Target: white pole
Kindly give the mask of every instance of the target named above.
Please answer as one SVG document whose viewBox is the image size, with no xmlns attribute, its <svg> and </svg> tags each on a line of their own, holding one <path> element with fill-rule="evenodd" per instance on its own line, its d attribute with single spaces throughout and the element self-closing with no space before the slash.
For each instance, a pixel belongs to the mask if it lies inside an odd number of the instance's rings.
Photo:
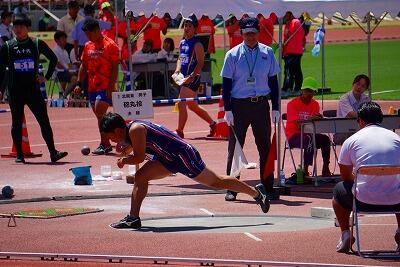
<svg viewBox="0 0 400 267">
<path fill-rule="evenodd" d="M 131 11 L 126 11 L 127 32 L 128 51 L 128 61 L 129 67 L 128 65 L 128 70 L 130 73 L 130 78 L 131 88 L 132 92 L 134 90 L 133 86 L 133 82 L 132 63 L 132 49 L 131 51 L 132 46 L 130 38 L 131 32 L 130 22 L 133 17 L 133 12 Z"/>
<path fill-rule="evenodd" d="M 325 52 L 324 39 L 325 39 L 324 37 L 321 41 L 321 63 L 322 65 L 321 69 L 322 91 L 322 101 L 321 106 L 323 112 L 324 109 L 324 91 L 326 87 L 325 67 Z M 325 25 L 325 16 L 323 12 L 322 14 L 322 30 L 324 33 Z"/>
<path fill-rule="evenodd" d="M 282 32 L 283 24 L 283 19 L 281 16 L 279 19 L 278 17 L 279 29 L 278 37 L 279 49 L 279 57 L 278 61 L 281 71 L 281 72 L 278 77 L 278 96 L 279 108 L 279 112 L 282 113 L 282 109 L 281 107 L 282 103 L 281 96 L 282 72 L 282 66 L 283 44 Z M 276 144 L 277 150 L 277 156 L 276 165 L 277 163 L 276 172 L 276 176 L 279 182 L 279 173 L 281 169 L 281 131 L 282 131 L 281 127 L 281 123 L 278 123 L 276 138 L 277 146 Z"/>
<path fill-rule="evenodd" d="M 372 82 L 372 70 L 371 66 L 372 62 L 371 55 L 371 19 L 372 17 L 370 11 L 367 15 L 367 35 L 368 53 L 368 76 L 370 79 L 369 91 L 368 93 L 371 100 Z"/>
<path fill-rule="evenodd" d="M 118 0 L 115 0 L 115 13 L 116 17 L 115 24 L 116 29 L 115 42 L 116 43 L 118 44 L 118 22 L 119 18 L 118 13 Z"/>
<path fill-rule="evenodd" d="M 223 21 L 223 35 L 224 51 L 224 56 L 226 53 L 226 27 L 225 18 Z"/>
<path fill-rule="evenodd" d="M 60 19 L 47 9 L 45 8 L 35 0 L 31 0 L 31 1 L 46 13 L 50 15 L 52 18 L 58 22 Z"/>
</svg>

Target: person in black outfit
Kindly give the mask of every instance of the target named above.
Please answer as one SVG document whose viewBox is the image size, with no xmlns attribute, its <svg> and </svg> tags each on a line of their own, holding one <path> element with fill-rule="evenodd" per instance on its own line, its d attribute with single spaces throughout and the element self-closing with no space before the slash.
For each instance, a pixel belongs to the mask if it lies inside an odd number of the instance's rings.
<svg viewBox="0 0 400 267">
<path fill-rule="evenodd" d="M 7 42 L 0 50 L 0 81 L 3 80 L 6 67 L 10 68 L 9 86 L 9 101 L 12 117 L 12 128 L 11 130 L 12 138 L 16 148 L 17 154 L 15 162 L 20 163 L 25 163 L 22 147 L 22 127 L 25 103 L 29 107 L 40 125 L 42 135 L 49 149 L 51 161 L 55 162 L 65 157 L 69 153 L 57 151 L 54 144 L 53 134 L 48 115 L 46 103 L 41 94 L 39 87 L 40 82 L 49 79 L 52 75 L 57 63 L 57 57 L 44 41 L 38 39 L 30 38 L 28 34 L 31 21 L 26 15 L 19 15 L 14 17 L 13 23 L 15 38 Z M 38 61 L 41 53 L 50 61 L 47 73 L 44 78 L 38 75 Z"/>
</svg>

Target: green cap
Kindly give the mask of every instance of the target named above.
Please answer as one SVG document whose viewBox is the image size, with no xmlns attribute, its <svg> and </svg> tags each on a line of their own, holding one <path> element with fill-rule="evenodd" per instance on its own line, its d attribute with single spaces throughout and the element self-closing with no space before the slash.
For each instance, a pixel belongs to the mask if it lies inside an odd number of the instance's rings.
<svg viewBox="0 0 400 267">
<path fill-rule="evenodd" d="M 103 2 L 101 5 L 101 9 L 103 9 L 111 7 L 111 4 L 108 2 Z"/>
<path fill-rule="evenodd" d="M 317 91 L 318 87 L 317 81 L 312 77 L 306 77 L 303 81 L 302 85 L 301 90 L 305 90 L 307 89 L 311 90 L 315 92 Z"/>
</svg>

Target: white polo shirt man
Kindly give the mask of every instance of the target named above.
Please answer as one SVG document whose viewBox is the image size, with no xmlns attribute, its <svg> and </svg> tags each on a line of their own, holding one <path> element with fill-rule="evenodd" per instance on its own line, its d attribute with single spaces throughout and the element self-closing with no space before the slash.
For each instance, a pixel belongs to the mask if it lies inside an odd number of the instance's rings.
<svg viewBox="0 0 400 267">
<path fill-rule="evenodd" d="M 371 124 L 361 129 L 346 140 L 343 144 L 338 161 L 341 165 L 353 166 L 354 171 L 362 165 L 379 164 L 387 164 L 400 165 L 400 139 L 399 135 L 392 131 L 375 124 Z M 400 179 L 396 175 L 383 177 L 365 176 L 359 175 L 357 184 L 358 186 L 357 197 L 359 201 L 369 204 L 380 205 L 392 205 L 400 203 Z"/>
</svg>

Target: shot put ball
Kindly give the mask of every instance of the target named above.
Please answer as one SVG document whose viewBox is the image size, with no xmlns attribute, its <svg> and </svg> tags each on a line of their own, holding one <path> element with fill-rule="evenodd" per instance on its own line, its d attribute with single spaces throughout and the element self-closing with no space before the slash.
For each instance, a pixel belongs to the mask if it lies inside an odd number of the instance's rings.
<svg viewBox="0 0 400 267">
<path fill-rule="evenodd" d="M 3 197 L 8 199 L 12 198 L 14 194 L 14 190 L 11 186 L 7 185 L 8 186 L 4 186 L 2 189 L 2 193 Z"/>
<path fill-rule="evenodd" d="M 90 148 L 87 146 L 83 146 L 81 150 L 81 153 L 84 155 L 88 155 L 90 152 Z"/>
</svg>

